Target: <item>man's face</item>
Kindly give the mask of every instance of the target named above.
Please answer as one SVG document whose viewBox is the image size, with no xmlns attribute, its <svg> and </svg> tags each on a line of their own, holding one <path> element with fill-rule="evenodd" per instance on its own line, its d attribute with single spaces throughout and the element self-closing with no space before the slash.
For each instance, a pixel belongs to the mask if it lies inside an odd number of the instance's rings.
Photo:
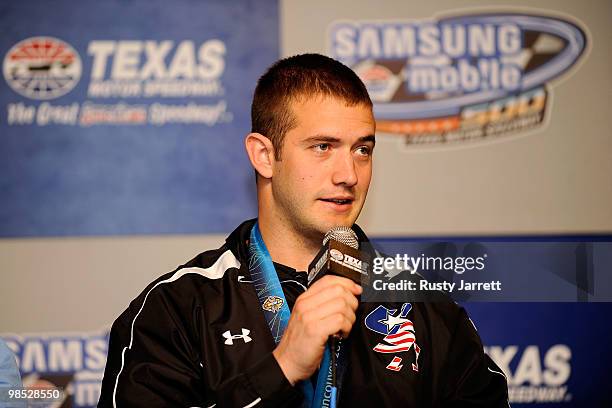
<svg viewBox="0 0 612 408">
<path fill-rule="evenodd" d="M 277 215 L 290 227 L 303 236 L 315 238 L 326 232 L 335 226 L 351 226 L 357 218 L 365 201 L 372 173 L 372 156 L 374 145 L 375 124 L 371 108 L 363 104 L 348 107 L 343 100 L 330 97 L 315 97 L 292 103 L 291 107 L 297 126 L 285 134 L 280 161 L 274 161 L 272 181 L 273 200 Z"/>
</svg>

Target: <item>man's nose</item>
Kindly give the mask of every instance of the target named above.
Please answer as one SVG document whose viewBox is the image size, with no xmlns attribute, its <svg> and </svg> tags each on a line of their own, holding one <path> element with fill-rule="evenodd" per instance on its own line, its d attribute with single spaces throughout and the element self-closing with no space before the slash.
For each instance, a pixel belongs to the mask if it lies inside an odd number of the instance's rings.
<svg viewBox="0 0 612 408">
<path fill-rule="evenodd" d="M 343 154 L 339 156 L 334 164 L 334 171 L 332 177 L 332 182 L 335 184 L 342 184 L 346 186 L 351 187 L 357 184 L 358 179 L 354 160 L 351 154 Z"/>
</svg>

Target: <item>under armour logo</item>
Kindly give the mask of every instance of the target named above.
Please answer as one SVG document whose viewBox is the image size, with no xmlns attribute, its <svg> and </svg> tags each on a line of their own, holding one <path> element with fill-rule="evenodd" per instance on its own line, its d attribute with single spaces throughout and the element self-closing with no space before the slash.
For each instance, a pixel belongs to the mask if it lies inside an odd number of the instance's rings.
<svg viewBox="0 0 612 408">
<path fill-rule="evenodd" d="M 253 340 L 250 336 L 249 338 L 250 330 L 248 329 L 242 328 L 242 334 L 240 335 L 232 335 L 229 329 L 222 334 L 222 336 L 226 339 L 224 343 L 226 345 L 232 345 L 234 344 L 234 340 L 241 339 L 246 343 L 247 343 Z"/>
</svg>

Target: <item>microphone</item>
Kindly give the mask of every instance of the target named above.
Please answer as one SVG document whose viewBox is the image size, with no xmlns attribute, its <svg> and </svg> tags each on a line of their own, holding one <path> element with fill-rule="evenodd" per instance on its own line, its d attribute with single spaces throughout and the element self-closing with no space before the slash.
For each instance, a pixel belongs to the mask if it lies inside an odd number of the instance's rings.
<svg viewBox="0 0 612 408">
<path fill-rule="evenodd" d="M 325 275 L 330 274 L 348 278 L 360 285 L 369 283 L 368 269 L 371 264 L 371 257 L 366 251 L 359 251 L 359 244 L 356 233 L 350 227 L 338 226 L 328 231 L 324 236 L 322 248 L 308 267 L 308 282 L 309 286 Z M 335 408 L 337 401 L 337 365 L 336 356 L 339 351 L 340 334 L 336 334 L 329 337 L 329 345 L 331 353 L 331 390 L 330 407 Z"/>
<path fill-rule="evenodd" d="M 359 244 L 356 233 L 350 227 L 338 226 L 328 231 L 324 236 L 322 248 L 308 267 L 308 285 L 311 285 L 326 274 L 330 274 L 348 278 L 360 285 L 369 283 L 369 276 L 368 271 L 371 264 L 371 258 L 370 254 L 364 251 L 359 251 Z"/>
</svg>

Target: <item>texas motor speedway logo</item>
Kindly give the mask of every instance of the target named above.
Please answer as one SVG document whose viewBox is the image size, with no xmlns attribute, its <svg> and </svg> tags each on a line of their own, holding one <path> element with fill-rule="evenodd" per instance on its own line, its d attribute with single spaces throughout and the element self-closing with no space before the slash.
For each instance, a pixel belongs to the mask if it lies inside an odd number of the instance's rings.
<svg viewBox="0 0 612 408">
<path fill-rule="evenodd" d="M 198 41 L 191 39 L 179 41 L 167 40 L 89 40 L 86 49 L 79 50 L 84 59 L 84 67 L 78 52 L 65 41 L 48 36 L 23 39 L 11 47 L 5 55 L 3 65 L 4 78 L 13 91 L 31 100 L 45 100 L 41 103 L 31 104 L 15 100 L 6 105 L 7 125 L 60 125 L 89 127 L 99 125 L 142 125 L 191 124 L 209 126 L 233 121 L 233 113 L 228 110 L 223 77 L 226 67 L 226 46 L 224 42 L 214 38 Z M 66 103 L 57 103 L 49 101 L 63 96 Z M 82 95 L 86 89 L 86 100 Z M 165 103 L 169 99 L 174 103 Z"/>
<path fill-rule="evenodd" d="M 485 14 L 462 14 L 436 19 L 384 21 L 337 21 L 330 26 L 328 48 L 330 55 L 352 67 L 365 83 L 375 106 L 377 129 L 383 132 L 404 135 L 408 144 L 441 143 L 481 139 L 520 132 L 542 126 L 550 94 L 550 81 L 562 75 L 580 59 L 587 45 L 586 31 L 576 23 L 561 18 L 521 13 L 489 13 Z"/>
<path fill-rule="evenodd" d="M 4 58 L 3 69 L 4 77 L 11 88 L 16 92 L 29 98 L 43 100 L 56 98 L 70 92 L 79 81 L 82 67 L 79 55 L 70 45 L 63 41 L 52 37 L 32 37 L 19 42 L 10 49 Z"/>
<path fill-rule="evenodd" d="M 493 345 L 485 346 L 485 351 L 505 373 L 507 379 L 510 402 L 523 404 L 534 403 L 538 404 L 545 403 L 558 403 L 572 403 L 572 396 L 568 385 L 572 372 L 572 349 L 566 344 L 556 344 L 546 347 L 536 344 L 524 345 L 526 346 L 510 345 Z"/>
</svg>

